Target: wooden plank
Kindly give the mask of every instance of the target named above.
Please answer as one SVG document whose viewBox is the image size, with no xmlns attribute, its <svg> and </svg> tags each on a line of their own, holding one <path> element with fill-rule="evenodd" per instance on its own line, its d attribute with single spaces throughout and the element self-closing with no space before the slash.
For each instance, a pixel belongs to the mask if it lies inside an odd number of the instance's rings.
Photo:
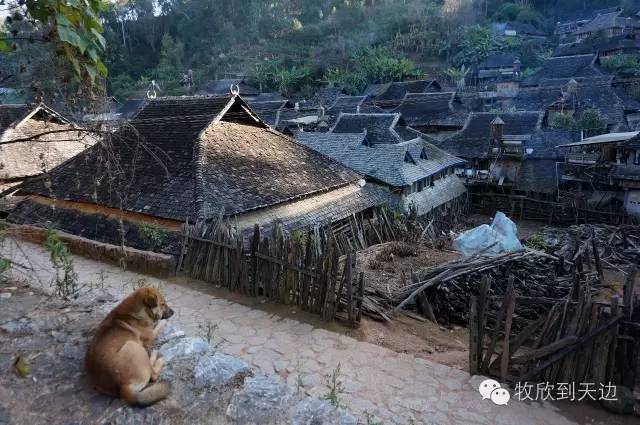
<svg viewBox="0 0 640 425">
<path fill-rule="evenodd" d="M 509 304 L 507 304 L 507 307 L 505 319 L 505 334 L 504 338 L 500 371 L 500 377 L 504 380 L 507 376 L 510 360 L 510 356 L 511 354 L 509 345 L 510 339 L 511 328 L 516 304 L 515 298 L 512 294 L 509 298 Z M 511 282 L 510 287 L 513 295 L 513 286 Z"/>
<path fill-rule="evenodd" d="M 364 279 L 364 272 L 360 272 L 359 274 L 358 285 L 358 290 L 357 313 L 356 320 L 359 324 L 361 321 L 362 312 L 362 308 L 364 297 L 364 288 L 365 284 Z"/>
<path fill-rule="evenodd" d="M 272 256 L 264 254 L 260 252 L 256 252 L 256 257 L 266 261 L 274 263 L 287 268 L 309 276 L 316 279 L 319 278 L 319 274 L 313 271 L 306 270 L 288 262 Z"/>
<path fill-rule="evenodd" d="M 478 354 L 481 343 L 478 338 L 478 304 L 476 296 L 470 296 L 469 331 L 469 372 L 471 375 L 475 375 L 479 373 L 479 363 Z"/>
<path fill-rule="evenodd" d="M 209 239 L 202 238 L 191 235 L 189 235 L 188 238 L 189 240 L 193 240 L 213 245 L 224 248 L 233 249 L 234 249 L 234 245 L 227 243 Z"/>
<path fill-rule="evenodd" d="M 635 282 L 638 269 L 637 265 L 632 265 L 629 269 L 624 285 L 623 290 L 623 313 L 625 320 L 630 321 L 632 318 L 633 311 L 634 289 Z"/>
<path fill-rule="evenodd" d="M 495 351 L 501 328 L 503 320 L 507 310 L 507 306 L 511 303 L 510 299 L 513 295 L 513 290 L 512 286 L 509 286 L 506 291 L 504 299 L 500 310 L 496 319 L 496 323 L 494 327 L 493 332 L 486 352 L 482 361 L 480 371 L 486 371 L 489 367 L 494 351 Z"/>
<path fill-rule="evenodd" d="M 592 332 L 580 338 L 572 344 L 556 352 L 547 360 L 517 378 L 521 382 L 531 381 L 536 376 L 551 366 L 564 359 L 568 355 L 583 347 L 585 343 L 591 341 L 598 336 L 609 330 L 619 323 L 621 316 L 616 316 L 608 321 Z"/>
</svg>

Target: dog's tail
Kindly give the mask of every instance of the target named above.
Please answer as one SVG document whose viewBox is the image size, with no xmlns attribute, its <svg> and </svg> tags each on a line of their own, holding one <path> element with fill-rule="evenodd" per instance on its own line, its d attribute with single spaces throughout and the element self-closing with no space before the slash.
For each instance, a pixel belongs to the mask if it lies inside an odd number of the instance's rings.
<svg viewBox="0 0 640 425">
<path fill-rule="evenodd" d="M 167 397 L 171 391 L 171 387 L 169 383 L 165 381 L 161 381 L 139 390 L 136 385 L 127 385 L 122 387 L 121 394 L 122 398 L 130 404 L 141 406 L 147 406 L 155 403 Z"/>
</svg>

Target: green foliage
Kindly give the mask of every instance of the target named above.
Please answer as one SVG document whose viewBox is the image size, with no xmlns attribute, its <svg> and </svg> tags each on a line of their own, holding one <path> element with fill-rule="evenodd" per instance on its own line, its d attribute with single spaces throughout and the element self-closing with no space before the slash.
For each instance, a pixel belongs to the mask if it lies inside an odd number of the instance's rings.
<svg viewBox="0 0 640 425">
<path fill-rule="evenodd" d="M 598 111 L 593 109 L 588 109 L 583 112 L 582 117 L 578 120 L 576 120 L 571 116 L 563 114 L 555 114 L 552 119 L 550 126 L 555 129 L 571 131 L 583 131 L 585 137 L 589 137 L 606 133 L 607 131 L 607 123 L 606 119 L 602 117 Z"/>
<path fill-rule="evenodd" d="M 54 229 L 50 228 L 46 230 L 45 244 L 45 248 L 49 253 L 51 262 L 55 271 L 55 276 L 51 283 L 54 288 L 54 294 L 65 299 L 77 298 L 79 291 L 79 287 L 77 281 L 77 275 L 74 268 L 73 259 L 71 253 L 60 239 L 57 233 Z"/>
<path fill-rule="evenodd" d="M 535 233 L 526 240 L 525 245 L 529 248 L 541 251 L 545 251 L 547 246 L 546 238 L 543 234 L 539 233 Z"/>
<path fill-rule="evenodd" d="M 153 251 L 157 251 L 162 245 L 165 241 L 169 235 L 169 231 L 159 226 L 155 225 L 145 224 L 141 224 L 138 228 L 139 233 L 142 240 L 148 250 Z"/>
<path fill-rule="evenodd" d="M 50 36 L 61 45 L 58 53 L 66 58 L 72 66 L 78 79 L 89 81 L 93 86 L 98 76 L 107 76 L 107 68 L 100 57 L 106 46 L 106 41 L 102 34 L 103 28 L 100 19 L 100 14 L 106 7 L 106 2 L 102 0 L 26 0 L 26 4 L 29 15 L 44 25 L 51 27 Z"/>
<path fill-rule="evenodd" d="M 580 130 L 584 131 L 584 137 L 590 137 L 606 133 L 607 131 L 607 121 L 601 116 L 597 110 L 589 109 L 584 111 L 581 118 L 578 122 L 578 126 Z"/>
<path fill-rule="evenodd" d="M 574 118 L 571 116 L 563 114 L 554 114 L 551 121 L 550 125 L 553 129 L 572 131 L 570 130 L 577 130 L 577 124 Z"/>
<path fill-rule="evenodd" d="M 323 80 L 330 85 L 335 86 L 342 87 L 349 93 L 353 94 L 360 93 L 368 84 L 372 84 L 393 81 L 400 81 L 407 78 L 418 77 L 421 75 L 412 62 L 405 58 L 396 56 L 386 49 L 381 47 L 374 48 L 366 48 L 355 53 L 350 59 L 346 67 L 329 69 L 325 74 Z"/>
<path fill-rule="evenodd" d="M 170 95 L 178 95 L 185 94 L 184 88 L 180 84 L 180 79 L 184 70 L 184 46 L 182 42 L 176 41 L 169 34 L 165 34 L 162 38 L 159 63 L 153 73 L 163 90 L 163 94 Z"/>
<path fill-rule="evenodd" d="M 608 71 L 617 75 L 625 77 L 636 76 L 640 76 L 640 62 L 637 57 L 634 57 L 622 55 L 617 55 L 610 57 L 601 59 L 601 65 Z"/>
<path fill-rule="evenodd" d="M 290 66 L 285 66 L 281 60 L 265 60 L 256 66 L 254 75 L 256 80 L 264 90 L 277 90 L 285 94 L 292 94 L 299 90 L 304 86 L 312 83 L 311 71 L 308 67 Z"/>
<path fill-rule="evenodd" d="M 480 26 L 473 26 L 465 28 L 462 32 L 462 36 L 456 41 L 452 47 L 452 51 L 455 52 L 452 58 L 453 63 L 457 65 L 468 64 L 475 64 L 480 62 L 492 54 L 499 53 L 513 52 L 519 47 L 521 43 L 520 39 L 513 37 L 507 37 L 496 34 L 486 27 Z"/>
<path fill-rule="evenodd" d="M 506 3 L 494 14 L 493 19 L 500 22 L 505 22 L 509 21 L 514 22 L 528 23 L 538 28 L 542 26 L 543 21 L 543 17 L 531 4 L 524 2 L 519 2 L 517 3 Z"/>
<path fill-rule="evenodd" d="M 331 373 L 325 375 L 325 385 L 327 386 L 328 392 L 322 396 L 322 399 L 329 401 L 336 409 L 344 407 L 341 403 L 341 396 L 344 392 L 344 388 L 343 384 L 340 380 L 341 369 L 341 365 L 339 363 L 336 368 L 331 371 Z"/>
</svg>

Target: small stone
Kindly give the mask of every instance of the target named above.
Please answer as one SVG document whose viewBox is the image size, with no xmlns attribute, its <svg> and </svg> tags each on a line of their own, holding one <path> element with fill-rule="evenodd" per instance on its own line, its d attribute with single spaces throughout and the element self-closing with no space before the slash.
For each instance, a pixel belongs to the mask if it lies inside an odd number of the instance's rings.
<svg viewBox="0 0 640 425">
<path fill-rule="evenodd" d="M 7 299 L 11 297 L 13 295 L 9 292 L 2 292 L 4 293 L 0 293 L 0 298 L 3 299 Z"/>
<path fill-rule="evenodd" d="M 230 381 L 240 375 L 249 373 L 250 369 L 249 365 L 242 361 L 234 357 L 222 354 L 216 354 L 203 356 L 199 359 L 194 370 L 196 388 L 213 387 L 217 387 Z"/>
<path fill-rule="evenodd" d="M 276 373 L 280 373 L 287 369 L 287 363 L 281 360 L 278 360 L 273 363 L 274 370 Z"/>
<path fill-rule="evenodd" d="M 203 354 L 209 351 L 211 348 L 208 343 L 200 338 L 186 337 L 185 338 L 175 339 L 163 345 L 159 351 L 160 356 L 167 362 L 169 362 L 175 357 L 187 356 L 197 354 Z"/>
<path fill-rule="evenodd" d="M 263 375 L 246 379 L 243 389 L 235 392 L 226 411 L 226 415 L 231 419 L 238 423 L 281 423 L 285 421 L 277 421 L 278 417 L 284 415 L 293 396 L 291 389 L 275 380 Z"/>
</svg>

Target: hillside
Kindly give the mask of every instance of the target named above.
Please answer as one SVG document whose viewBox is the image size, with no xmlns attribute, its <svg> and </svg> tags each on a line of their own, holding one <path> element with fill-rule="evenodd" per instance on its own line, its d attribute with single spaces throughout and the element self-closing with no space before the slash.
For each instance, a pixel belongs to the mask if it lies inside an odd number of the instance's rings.
<svg viewBox="0 0 640 425">
<path fill-rule="evenodd" d="M 510 2 L 499 0 L 359 0 L 285 0 L 274 2 L 255 0 L 213 0 L 207 1 L 139 0 L 113 6 L 104 16 L 108 49 L 106 61 L 110 71 L 109 88 L 116 97 L 131 97 L 146 91 L 151 80 L 157 80 L 163 94 L 188 94 L 208 80 L 232 74 L 246 75 L 262 90 L 279 90 L 288 95 L 309 95 L 317 86 L 328 83 L 346 87 L 348 91 L 358 92 L 367 84 L 427 74 L 446 78 L 462 65 L 471 66 L 491 53 L 514 51 L 520 54 L 524 69 L 537 67 L 550 50 L 544 40 L 509 39 L 491 32 L 492 23 L 517 22 L 528 24 L 550 35 L 556 22 L 576 16 L 589 16 L 594 10 L 619 4 L 610 0 L 545 0 Z M 633 11 L 632 0 L 623 4 Z"/>
</svg>

